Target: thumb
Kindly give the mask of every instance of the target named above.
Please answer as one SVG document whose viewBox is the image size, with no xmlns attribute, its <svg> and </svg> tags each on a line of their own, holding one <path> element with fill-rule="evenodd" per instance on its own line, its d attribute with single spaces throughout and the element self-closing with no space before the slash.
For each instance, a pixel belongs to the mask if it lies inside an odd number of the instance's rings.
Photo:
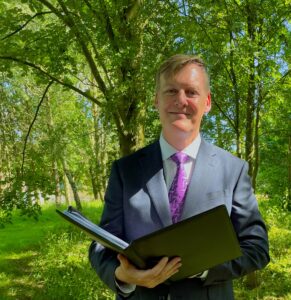
<svg viewBox="0 0 291 300">
<path fill-rule="evenodd" d="M 126 267 L 129 265 L 129 262 L 127 258 L 121 254 L 118 254 L 117 257 L 121 265 L 122 265 Z"/>
</svg>

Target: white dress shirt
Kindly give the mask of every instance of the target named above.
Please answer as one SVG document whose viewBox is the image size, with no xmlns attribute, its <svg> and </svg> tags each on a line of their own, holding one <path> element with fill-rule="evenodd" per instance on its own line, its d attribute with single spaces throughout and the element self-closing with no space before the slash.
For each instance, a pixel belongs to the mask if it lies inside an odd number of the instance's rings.
<svg viewBox="0 0 291 300">
<path fill-rule="evenodd" d="M 169 144 L 164 138 L 162 134 L 161 134 L 159 142 L 160 142 L 161 152 L 162 155 L 164 174 L 167 188 L 168 192 L 170 188 L 175 176 L 177 169 L 177 165 L 170 157 L 178 151 Z M 193 142 L 180 152 L 184 153 L 190 158 L 184 165 L 186 176 L 187 182 L 188 184 L 193 174 L 194 166 L 197 155 L 201 142 L 200 133 Z"/>
</svg>

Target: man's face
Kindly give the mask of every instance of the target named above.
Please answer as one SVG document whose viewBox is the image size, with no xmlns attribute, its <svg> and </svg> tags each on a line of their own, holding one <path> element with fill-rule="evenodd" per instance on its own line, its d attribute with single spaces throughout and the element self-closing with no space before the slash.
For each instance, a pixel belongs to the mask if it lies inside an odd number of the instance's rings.
<svg viewBox="0 0 291 300">
<path fill-rule="evenodd" d="M 155 105 L 158 110 L 163 130 L 164 137 L 166 138 L 172 135 L 181 135 L 193 138 L 194 139 L 199 132 L 201 122 L 203 115 L 211 109 L 211 98 L 209 89 L 207 85 L 206 75 L 201 67 L 194 64 L 188 64 L 175 74 L 174 77 L 166 78 L 161 75 L 160 82 L 160 87 L 156 95 L 155 101 Z"/>
</svg>

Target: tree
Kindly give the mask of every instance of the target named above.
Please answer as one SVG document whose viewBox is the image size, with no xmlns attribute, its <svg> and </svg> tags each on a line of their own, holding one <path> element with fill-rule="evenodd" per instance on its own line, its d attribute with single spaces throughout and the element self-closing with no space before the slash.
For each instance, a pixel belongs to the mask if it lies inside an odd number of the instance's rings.
<svg viewBox="0 0 291 300">
<path fill-rule="evenodd" d="M 256 187 L 256 180 L 259 164 L 259 128 L 264 116 L 261 112 L 267 108 L 274 92 L 284 84 L 284 79 L 290 75 L 290 71 L 286 66 L 288 54 L 287 46 L 290 39 L 290 28 L 287 21 L 288 15 L 288 3 L 284 1 L 275 4 L 272 0 L 268 1 L 239 1 L 232 0 L 215 2 L 211 1 L 184 1 L 179 10 L 183 18 L 182 26 L 178 28 L 186 51 L 202 53 L 208 64 L 210 73 L 214 107 L 213 115 L 208 124 L 214 122 L 213 128 L 217 127 L 216 138 L 225 147 L 236 151 L 237 156 L 245 158 L 249 164 L 249 172 L 253 180 L 253 186 Z M 235 140 L 228 137 L 235 136 Z"/>
<path fill-rule="evenodd" d="M 20 6 L 16 2 L 4 3 L 1 10 L 5 12 L 5 16 L 0 24 L 2 37 L 0 59 L 6 62 L 3 67 L 8 69 L 12 62 L 22 65 L 24 69 L 31 68 L 44 77 L 74 91 L 90 100 L 99 106 L 102 110 L 115 124 L 118 134 L 121 155 L 126 155 L 144 144 L 144 122 L 146 113 L 148 78 L 159 59 L 158 53 L 170 45 L 174 38 L 171 32 L 173 26 L 169 14 L 173 17 L 173 11 L 167 11 L 167 5 L 161 2 L 125 1 L 91 1 L 35 0 L 22 2 Z M 165 16 L 161 17 L 160 12 L 163 8 Z M 157 34 L 160 38 L 156 39 Z"/>
</svg>

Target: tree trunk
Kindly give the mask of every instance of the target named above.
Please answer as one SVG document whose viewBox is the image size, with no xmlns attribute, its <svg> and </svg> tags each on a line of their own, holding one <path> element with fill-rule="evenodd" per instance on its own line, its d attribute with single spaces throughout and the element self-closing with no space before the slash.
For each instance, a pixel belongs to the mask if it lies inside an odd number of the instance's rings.
<svg viewBox="0 0 291 300">
<path fill-rule="evenodd" d="M 63 177 L 64 182 L 64 186 L 65 198 L 66 204 L 67 206 L 71 205 L 70 195 L 69 184 L 68 179 L 65 173 Z"/>
<path fill-rule="evenodd" d="M 236 74 L 234 66 L 234 54 L 233 52 L 234 50 L 231 46 L 230 56 L 230 70 L 231 80 L 233 87 L 234 92 L 235 108 L 235 129 L 234 127 L 236 134 L 236 153 L 238 157 L 241 157 L 241 151 L 240 132 L 241 134 L 240 125 L 240 113 L 241 115 L 240 106 L 240 100 L 241 102 L 240 95 L 237 80 Z M 234 32 L 230 31 L 230 46 L 234 43 L 233 33 Z"/>
<path fill-rule="evenodd" d="M 107 176 L 106 167 L 108 159 L 108 155 L 106 147 L 106 133 L 103 128 L 100 124 L 99 116 L 100 118 L 100 112 L 97 105 L 95 103 L 92 108 L 93 110 L 94 132 L 94 137 L 93 148 L 94 156 L 93 166 L 90 166 L 91 170 L 92 186 L 93 188 L 94 198 L 103 200 L 104 196 L 105 189 Z"/>
<path fill-rule="evenodd" d="M 247 20 L 248 36 L 250 40 L 249 50 L 248 57 L 248 70 L 249 68 L 248 86 L 246 104 L 246 129 L 245 152 L 245 157 L 249 165 L 249 174 L 252 178 L 253 175 L 254 149 L 253 145 L 254 141 L 254 113 L 255 91 L 255 57 L 254 53 L 255 49 L 254 50 L 255 36 L 255 19 L 256 21 L 255 8 L 248 2 L 246 6 Z"/>
<path fill-rule="evenodd" d="M 221 124 L 220 120 L 216 120 L 216 126 L 217 138 L 216 140 L 217 146 L 222 147 L 223 147 L 222 132 L 221 128 Z"/>
<path fill-rule="evenodd" d="M 291 135 L 289 135 L 289 141 L 287 157 L 288 167 L 288 179 L 289 177 L 288 184 L 288 189 L 287 202 L 288 200 L 287 206 L 287 210 L 290 211 L 291 211 Z"/>
<path fill-rule="evenodd" d="M 245 157 L 247 161 L 249 164 L 249 174 L 252 178 L 253 174 L 254 150 L 254 97 L 255 91 L 254 78 L 253 65 L 250 64 L 250 68 L 252 72 L 249 77 L 249 82 L 247 98 L 246 121 L 246 129 L 245 150 Z"/>
<path fill-rule="evenodd" d="M 96 179 L 96 175 L 93 169 L 93 165 L 92 167 L 90 164 L 89 169 L 91 180 L 92 189 L 94 198 L 96 201 L 98 198 L 98 190 L 96 182 L 97 181 Z"/>
<path fill-rule="evenodd" d="M 55 183 L 55 203 L 57 207 L 59 207 L 61 203 L 61 199 L 60 182 L 59 172 L 58 169 L 57 163 L 54 159 L 53 164 L 53 171 Z"/>
<path fill-rule="evenodd" d="M 256 182 L 259 166 L 260 162 L 259 151 L 259 136 L 260 116 L 260 111 L 263 99 L 262 98 L 262 92 L 260 87 L 258 87 L 258 100 L 256 108 L 255 128 L 254 137 L 254 167 L 253 169 L 252 184 L 255 192 L 256 190 Z"/>
<path fill-rule="evenodd" d="M 130 154 L 134 152 L 140 148 L 144 146 L 145 139 L 144 134 L 144 122 L 145 110 L 137 106 L 137 103 L 133 103 L 123 118 L 124 126 L 122 130 L 118 129 L 119 138 L 120 152 L 121 156 L 125 156 Z"/>
<path fill-rule="evenodd" d="M 70 170 L 68 168 L 65 160 L 63 157 L 62 162 L 63 168 L 66 175 L 70 184 L 71 188 L 73 192 L 75 202 L 77 209 L 82 210 L 82 207 L 80 199 L 78 194 L 78 190 L 75 182 L 73 178 L 73 176 Z"/>
<path fill-rule="evenodd" d="M 34 190 L 33 192 L 35 201 L 39 206 L 41 204 L 39 195 L 39 191 L 37 190 Z"/>
<path fill-rule="evenodd" d="M 55 139 L 52 139 L 53 141 L 51 145 L 52 161 L 52 168 L 55 185 L 55 203 L 57 207 L 60 206 L 61 202 L 60 180 L 59 172 L 57 162 L 57 146 L 54 140 Z M 51 138 L 53 136 L 54 126 L 54 122 L 51 109 L 49 98 L 48 94 L 46 97 L 47 99 L 46 104 L 47 102 L 48 116 L 48 131 Z"/>
<path fill-rule="evenodd" d="M 247 288 L 251 290 L 258 287 L 260 284 L 258 276 L 256 271 L 255 271 L 251 273 L 246 276 L 245 280 L 245 284 L 247 287 Z"/>
<path fill-rule="evenodd" d="M 254 160 L 255 156 L 254 149 L 254 134 L 255 100 L 255 93 L 256 89 L 255 78 L 255 56 L 256 30 L 257 8 L 253 6 L 255 4 L 247 2 L 246 7 L 247 23 L 248 35 L 250 42 L 248 56 L 249 77 L 248 78 L 248 87 L 246 103 L 246 130 L 245 151 L 245 155 L 246 159 L 249 164 L 249 174 L 253 181 L 254 171 Z M 246 280 L 247 286 L 251 289 L 259 286 L 259 284 L 256 272 L 252 272 L 246 276 Z"/>
</svg>

